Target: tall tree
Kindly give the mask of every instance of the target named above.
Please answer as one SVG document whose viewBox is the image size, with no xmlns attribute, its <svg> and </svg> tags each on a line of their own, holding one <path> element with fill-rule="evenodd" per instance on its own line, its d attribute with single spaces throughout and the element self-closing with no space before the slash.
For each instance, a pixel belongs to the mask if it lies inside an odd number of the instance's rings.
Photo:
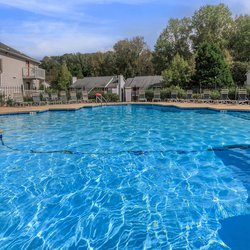
<svg viewBox="0 0 250 250">
<path fill-rule="evenodd" d="M 45 56 L 41 62 L 41 63 L 40 67 L 44 69 L 45 69 L 46 73 L 46 81 L 51 84 L 52 89 L 53 88 L 57 88 L 57 84 L 58 74 L 60 67 L 60 63 L 53 57 L 51 57 Z"/>
<path fill-rule="evenodd" d="M 222 49 L 226 47 L 229 39 L 233 23 L 232 15 L 228 7 L 223 4 L 217 5 L 207 5 L 202 7 L 197 11 L 194 14 L 192 18 L 193 33 L 192 39 L 194 43 L 194 47 L 198 49 L 198 46 L 204 42 L 217 43 L 220 47 Z"/>
<path fill-rule="evenodd" d="M 119 74 L 120 73 L 116 71 L 116 58 L 115 58 L 116 56 L 114 52 L 113 51 L 109 51 L 104 54 L 104 58 L 102 66 L 102 75 L 105 76 L 111 76 L 117 74 Z"/>
<path fill-rule="evenodd" d="M 72 76 L 67 67 L 66 64 L 62 64 L 64 65 L 61 65 L 58 75 L 58 81 L 57 79 L 58 85 L 58 89 L 63 90 L 67 90 L 69 87 L 71 83 L 72 77 Z"/>
<path fill-rule="evenodd" d="M 234 85 L 230 70 L 224 59 L 224 56 L 219 47 L 214 44 L 210 43 L 203 43 L 198 49 L 196 60 L 196 68 L 195 77 L 196 83 L 200 84 L 201 88 L 216 88 L 229 87 Z"/>
<path fill-rule="evenodd" d="M 155 50 L 153 56 L 153 62 L 155 67 L 155 71 L 159 74 L 165 69 L 166 69 L 173 58 L 177 53 L 182 57 L 186 59 L 190 58 L 192 54 L 192 46 L 190 38 L 192 31 L 191 20 L 188 18 L 184 18 L 182 19 L 170 19 L 167 26 L 160 35 L 157 41 L 155 46 Z"/>
<path fill-rule="evenodd" d="M 126 77 L 133 77 L 138 74 L 138 63 L 140 60 L 142 56 L 149 55 L 144 53 L 148 49 L 143 37 L 135 37 L 131 39 L 132 40 L 127 39 L 119 41 L 114 45 L 114 50 L 115 54 L 117 74 L 121 74 L 125 76 Z"/>
<path fill-rule="evenodd" d="M 167 69 L 163 71 L 162 75 L 167 86 L 178 86 L 183 88 L 187 88 L 189 83 L 191 79 L 192 72 L 192 68 L 190 67 L 188 62 L 182 57 L 178 54 L 173 58 L 173 59 Z"/>
<path fill-rule="evenodd" d="M 250 62 L 250 18 L 249 14 L 244 16 L 239 16 L 235 21 L 233 30 L 232 35 L 230 41 L 230 48 L 231 46 L 233 56 L 236 61 Z"/>
<path fill-rule="evenodd" d="M 234 81 L 237 86 L 243 86 L 246 80 L 246 74 L 250 69 L 250 62 L 241 62 L 237 61 L 239 62 L 234 62 L 231 67 L 232 76 Z"/>
</svg>

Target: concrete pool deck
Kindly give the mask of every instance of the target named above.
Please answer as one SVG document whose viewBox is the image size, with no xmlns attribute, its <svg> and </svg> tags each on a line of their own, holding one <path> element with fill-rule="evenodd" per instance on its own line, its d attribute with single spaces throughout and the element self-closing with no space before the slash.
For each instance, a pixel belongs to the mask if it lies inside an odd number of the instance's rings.
<svg viewBox="0 0 250 250">
<path fill-rule="evenodd" d="M 0 115 L 18 114 L 34 112 L 56 111 L 59 110 L 63 111 L 64 110 L 77 110 L 86 107 L 94 107 L 101 106 L 101 104 L 99 103 L 78 103 L 76 104 L 67 104 L 45 105 L 39 106 L 17 107 L 0 107 Z M 190 103 L 168 102 L 130 102 L 128 103 L 124 102 L 122 103 L 109 103 L 106 105 L 110 105 L 133 104 L 150 104 L 165 106 L 174 106 L 180 108 L 187 108 L 185 109 L 192 108 L 190 109 L 197 108 L 206 108 L 214 110 L 240 111 L 249 111 L 250 113 L 250 105 L 228 104 L 220 104 L 198 103 Z"/>
</svg>

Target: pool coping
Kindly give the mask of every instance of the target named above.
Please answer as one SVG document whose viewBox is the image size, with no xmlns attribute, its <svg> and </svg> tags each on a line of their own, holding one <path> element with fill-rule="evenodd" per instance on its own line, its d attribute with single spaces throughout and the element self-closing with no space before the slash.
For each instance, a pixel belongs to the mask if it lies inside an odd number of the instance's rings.
<svg viewBox="0 0 250 250">
<path fill-rule="evenodd" d="M 219 112 L 228 112 L 226 111 L 234 112 L 250 112 L 250 105 L 228 104 L 215 104 L 193 103 L 189 103 L 167 102 L 120 102 L 116 103 L 107 103 L 105 106 L 131 105 L 148 105 L 153 106 L 170 107 L 174 107 L 180 109 L 191 110 L 204 109 L 213 110 Z M 77 104 L 66 104 L 46 105 L 40 106 L 18 107 L 0 107 L 0 116 L 9 115 L 19 115 L 23 114 L 42 113 L 52 111 L 75 111 L 86 108 L 100 107 L 104 105 L 95 103 L 79 103 Z"/>
</svg>

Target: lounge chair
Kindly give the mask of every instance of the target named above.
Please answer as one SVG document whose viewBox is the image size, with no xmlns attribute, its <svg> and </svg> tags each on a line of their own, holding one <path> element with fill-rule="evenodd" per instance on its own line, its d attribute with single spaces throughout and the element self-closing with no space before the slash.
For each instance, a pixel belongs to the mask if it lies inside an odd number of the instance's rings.
<svg viewBox="0 0 250 250">
<path fill-rule="evenodd" d="M 53 104 L 57 104 L 62 103 L 59 99 L 57 94 L 56 93 L 52 93 L 51 96 L 51 102 L 53 102 Z"/>
<path fill-rule="evenodd" d="M 40 95 L 40 93 L 34 93 L 32 94 L 33 104 L 36 105 L 42 105 L 46 104 L 46 102 L 41 100 Z"/>
<path fill-rule="evenodd" d="M 89 101 L 88 97 L 88 93 L 85 89 L 83 92 L 82 90 L 82 102 L 88 102 Z"/>
<path fill-rule="evenodd" d="M 78 102 L 77 98 L 76 91 L 70 91 L 70 100 L 67 102 L 72 103 L 77 103 Z"/>
<path fill-rule="evenodd" d="M 238 104 L 247 104 L 249 103 L 249 99 L 247 97 L 247 90 L 245 89 L 239 89 L 238 92 Z"/>
<path fill-rule="evenodd" d="M 44 101 L 48 104 L 54 104 L 54 103 L 49 96 L 49 94 L 48 93 L 44 93 L 42 94 L 43 100 Z"/>
<path fill-rule="evenodd" d="M 217 101 L 220 103 L 225 103 L 223 104 L 232 103 L 234 102 L 228 97 L 229 91 L 228 89 L 221 89 L 220 94 L 220 99 Z"/>
<path fill-rule="evenodd" d="M 171 91 L 171 95 L 170 100 L 172 102 L 177 102 L 179 100 L 178 97 L 178 92 L 176 91 Z"/>
<path fill-rule="evenodd" d="M 61 91 L 60 94 L 60 101 L 65 104 L 68 103 L 66 92 L 67 91 Z"/>
<path fill-rule="evenodd" d="M 139 94 L 138 101 L 141 102 L 147 102 L 147 99 L 145 97 L 145 91 L 143 90 L 139 90 Z"/>
<path fill-rule="evenodd" d="M 26 102 L 24 101 L 22 93 L 14 93 L 13 96 L 13 101 L 15 106 L 23 106 L 30 105 L 33 103 L 31 102 Z"/>
<path fill-rule="evenodd" d="M 155 90 L 154 92 L 154 96 L 152 100 L 154 102 L 160 101 L 159 102 L 161 101 L 161 97 L 160 92 L 159 90 Z"/>
<path fill-rule="evenodd" d="M 203 96 L 201 101 L 204 103 L 211 103 L 212 101 L 211 97 L 211 93 L 210 90 L 204 90 L 203 92 Z"/>
<path fill-rule="evenodd" d="M 193 95 L 193 90 L 187 90 L 186 93 L 186 97 L 185 101 L 188 102 L 194 102 Z"/>
</svg>

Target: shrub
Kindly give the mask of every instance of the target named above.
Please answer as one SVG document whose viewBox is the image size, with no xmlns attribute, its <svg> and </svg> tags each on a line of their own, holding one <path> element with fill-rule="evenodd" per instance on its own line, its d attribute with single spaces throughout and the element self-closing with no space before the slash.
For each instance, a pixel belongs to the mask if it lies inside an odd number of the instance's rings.
<svg viewBox="0 0 250 250">
<path fill-rule="evenodd" d="M 81 100 L 83 96 L 82 93 L 83 92 L 77 91 L 76 94 L 77 99 L 80 100 Z"/>
<path fill-rule="evenodd" d="M 111 93 L 106 93 L 102 95 L 104 96 L 103 97 L 109 102 L 118 102 L 119 100 L 119 96 L 117 94 Z"/>
<path fill-rule="evenodd" d="M 196 94 L 193 94 L 193 99 L 201 99 L 202 95 L 198 93 L 194 93 Z"/>
<path fill-rule="evenodd" d="M 32 97 L 29 97 L 25 96 L 24 98 L 23 96 L 24 102 L 33 102 L 33 101 Z"/>
<path fill-rule="evenodd" d="M 94 90 L 96 91 L 91 91 L 88 95 L 89 99 L 95 99 L 96 97 L 96 93 L 101 93 L 103 96 L 104 92 L 102 91 Z"/>
<path fill-rule="evenodd" d="M 160 92 L 161 98 L 162 100 L 166 100 L 166 99 L 170 98 L 170 89 L 168 88 L 166 89 L 162 89 Z"/>
<path fill-rule="evenodd" d="M 145 91 L 145 97 L 147 100 L 148 101 L 152 101 L 152 100 L 154 96 L 154 91 L 151 89 L 149 89 Z"/>
<path fill-rule="evenodd" d="M 13 100 L 8 97 L 7 101 L 6 102 L 7 106 L 13 106 L 14 105 Z"/>
<path fill-rule="evenodd" d="M 218 90 L 215 90 L 211 91 L 211 98 L 212 100 L 216 100 L 220 98 L 220 92 Z"/>
<path fill-rule="evenodd" d="M 4 95 L 0 93 L 0 106 L 3 106 L 5 102 L 4 99 Z"/>
</svg>

